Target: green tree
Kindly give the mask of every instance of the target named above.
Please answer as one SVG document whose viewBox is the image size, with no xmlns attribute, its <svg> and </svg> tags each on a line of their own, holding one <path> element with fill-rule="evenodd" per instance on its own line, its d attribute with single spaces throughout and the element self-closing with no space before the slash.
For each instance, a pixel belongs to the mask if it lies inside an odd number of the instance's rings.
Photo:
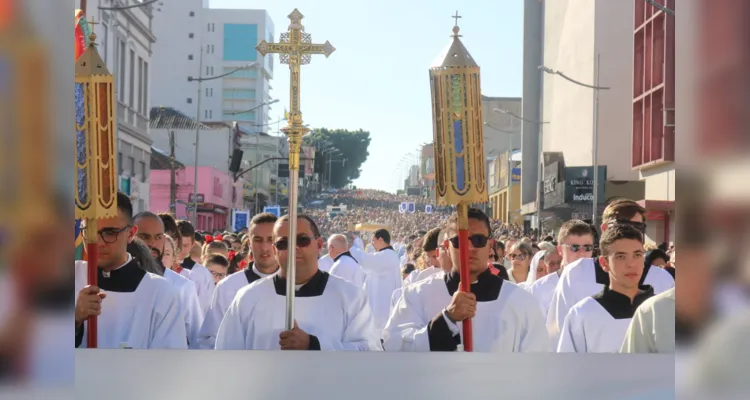
<svg viewBox="0 0 750 400">
<path fill-rule="evenodd" d="M 370 132 L 362 130 L 352 131 L 341 129 L 334 129 L 320 128 L 305 137 L 304 145 L 316 147 L 315 160 L 315 171 L 320 173 L 322 181 L 327 182 L 330 171 L 331 185 L 335 188 L 340 188 L 349 184 L 360 176 L 362 165 L 369 155 L 368 148 L 371 141 Z M 323 152 L 324 149 L 334 147 L 338 152 Z M 328 160 L 332 160 L 329 167 Z"/>
</svg>

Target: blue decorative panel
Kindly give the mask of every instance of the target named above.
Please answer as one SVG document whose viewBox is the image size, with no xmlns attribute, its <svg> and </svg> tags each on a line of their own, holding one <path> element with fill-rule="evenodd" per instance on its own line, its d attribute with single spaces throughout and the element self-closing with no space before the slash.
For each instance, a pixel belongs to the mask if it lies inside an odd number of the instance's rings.
<svg viewBox="0 0 750 400">
<path fill-rule="evenodd" d="M 466 188 L 465 169 L 465 157 L 462 155 L 455 158 L 456 174 L 456 188 L 458 191 L 462 191 Z M 454 134 L 454 148 L 455 154 L 461 154 L 464 149 L 462 126 L 462 120 L 457 120 L 453 122 Z"/>
<path fill-rule="evenodd" d="M 258 29 L 257 24 L 224 24 L 223 53 L 223 59 L 226 61 L 256 61 L 258 56 L 256 48 L 258 41 Z"/>
<path fill-rule="evenodd" d="M 88 174 L 88 165 L 86 165 L 87 158 L 86 125 L 85 85 L 81 83 L 76 83 L 74 93 L 75 93 L 76 149 L 76 155 L 77 167 L 76 176 L 78 184 L 78 189 L 76 195 L 80 206 L 86 205 L 89 201 Z"/>
</svg>

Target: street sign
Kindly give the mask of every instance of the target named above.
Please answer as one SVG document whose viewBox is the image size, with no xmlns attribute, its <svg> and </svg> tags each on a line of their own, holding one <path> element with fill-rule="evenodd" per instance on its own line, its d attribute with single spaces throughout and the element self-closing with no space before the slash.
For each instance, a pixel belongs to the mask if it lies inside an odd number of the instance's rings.
<svg viewBox="0 0 750 400">
<path fill-rule="evenodd" d="M 280 206 L 276 205 L 274 206 L 268 206 L 264 207 L 263 212 L 266 213 L 266 212 L 269 213 L 273 214 L 277 217 L 280 217 L 281 215 L 281 211 Z"/>
<path fill-rule="evenodd" d="M 238 210 L 234 209 L 236 210 L 232 210 L 232 227 L 234 232 L 238 232 L 244 228 L 248 228 L 249 224 L 249 211 L 245 210 Z"/>
</svg>

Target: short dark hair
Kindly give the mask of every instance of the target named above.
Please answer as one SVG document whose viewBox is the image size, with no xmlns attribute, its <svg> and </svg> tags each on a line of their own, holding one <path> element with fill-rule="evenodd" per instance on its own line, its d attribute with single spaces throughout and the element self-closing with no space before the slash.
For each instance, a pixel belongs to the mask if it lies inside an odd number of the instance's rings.
<svg viewBox="0 0 750 400">
<path fill-rule="evenodd" d="M 489 217 L 485 213 L 479 209 L 473 207 L 468 209 L 468 219 L 476 220 L 484 223 L 486 227 L 488 232 L 488 236 L 492 236 L 492 231 Z M 453 232 L 456 232 L 458 229 L 458 213 L 454 212 L 449 219 L 448 224 L 449 229 Z"/>
<path fill-rule="evenodd" d="M 581 220 L 573 219 L 575 220 L 569 220 L 563 223 L 558 233 L 558 242 L 562 243 L 570 236 L 580 236 L 591 235 L 595 240 L 595 236 L 593 231 L 591 225 Z"/>
<path fill-rule="evenodd" d="M 382 239 L 385 243 L 389 245 L 390 244 L 391 238 L 390 234 L 387 229 L 381 228 L 379 229 L 378 229 L 374 232 L 373 237 L 377 239 Z"/>
<path fill-rule="evenodd" d="M 658 259 L 662 259 L 666 262 L 669 262 L 671 258 L 666 252 L 661 249 L 657 248 L 646 253 L 644 260 L 644 265 L 652 265 L 654 260 Z"/>
<path fill-rule="evenodd" d="M 173 238 L 177 240 L 176 246 L 180 246 L 181 248 L 181 243 L 182 235 L 177 227 L 177 223 L 173 215 L 169 213 L 160 213 L 156 214 L 161 218 L 164 225 L 165 231 L 168 235 L 172 236 Z"/>
<path fill-rule="evenodd" d="M 495 249 L 501 249 L 504 253 L 505 251 L 505 245 L 503 241 L 499 240 L 495 240 Z"/>
<path fill-rule="evenodd" d="M 275 215 L 271 213 L 266 212 L 264 213 L 256 214 L 251 220 L 250 222 L 250 226 L 267 223 L 271 223 L 271 224 L 275 223 L 278 219 L 279 218 Z"/>
<path fill-rule="evenodd" d="M 206 265 L 211 264 L 217 264 L 223 267 L 227 268 L 229 267 L 229 263 L 228 259 L 224 256 L 220 254 L 210 254 L 206 259 Z"/>
<path fill-rule="evenodd" d="M 182 237 L 189 237 L 194 243 L 195 239 L 195 229 L 192 224 L 188 221 L 184 220 L 178 220 L 177 223 L 177 227 Z"/>
<path fill-rule="evenodd" d="M 196 232 L 194 236 L 195 237 L 195 241 L 200 243 L 203 244 L 205 243 L 205 237 L 201 234 L 197 232 Z"/>
<path fill-rule="evenodd" d="M 161 218 L 157 215 L 156 214 L 149 211 L 144 211 L 137 214 L 133 217 L 133 220 L 136 221 L 140 219 L 150 218 L 159 220 L 163 222 Z"/>
<path fill-rule="evenodd" d="M 128 195 L 122 192 L 118 191 L 116 199 L 117 199 L 117 209 L 123 213 L 128 223 L 133 223 L 133 207 L 131 199 Z"/>
<path fill-rule="evenodd" d="M 410 274 L 417 269 L 415 267 L 413 263 L 406 263 L 402 269 L 402 271 L 401 269 L 402 274 Z"/>
<path fill-rule="evenodd" d="M 625 239 L 636 240 L 643 244 L 643 234 L 633 226 L 624 224 L 615 224 L 608 227 L 608 229 L 604 231 L 601 237 L 599 247 L 600 247 L 601 255 L 605 257 L 609 255 L 610 247 L 616 241 Z"/>
<path fill-rule="evenodd" d="M 440 228 L 434 228 L 427 232 L 424 238 L 422 246 L 423 251 L 427 252 L 428 251 L 432 251 L 437 249 L 439 244 L 439 237 L 441 230 Z"/>
<path fill-rule="evenodd" d="M 603 223 L 611 223 L 617 221 L 627 221 L 638 215 L 642 216 L 645 221 L 646 209 L 633 200 L 622 198 L 613 201 L 606 207 L 601 218 Z"/>
<path fill-rule="evenodd" d="M 320 231 L 317 224 L 312 217 L 306 214 L 298 214 L 297 217 L 299 219 L 305 219 L 310 225 L 313 232 L 314 238 L 316 239 L 321 237 Z M 289 220 L 289 215 L 287 214 L 275 220 L 278 222 L 284 222 Z"/>
</svg>

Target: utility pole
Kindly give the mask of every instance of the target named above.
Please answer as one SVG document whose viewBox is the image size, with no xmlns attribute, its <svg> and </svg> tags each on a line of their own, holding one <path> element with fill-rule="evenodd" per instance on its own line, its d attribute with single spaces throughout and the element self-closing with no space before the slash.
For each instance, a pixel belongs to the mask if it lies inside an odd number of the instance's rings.
<svg viewBox="0 0 750 400">
<path fill-rule="evenodd" d="M 176 193 L 177 189 L 176 182 L 176 167 L 175 146 L 174 131 L 169 131 L 170 153 L 170 213 L 176 217 Z"/>
<path fill-rule="evenodd" d="M 202 80 L 198 79 L 198 88 L 197 92 L 198 96 L 197 101 L 196 124 L 195 153 L 193 193 L 193 200 L 192 204 L 193 208 L 192 213 L 192 225 L 198 230 L 197 224 L 198 190 L 198 164 L 200 127 L 201 129 L 200 117 L 202 92 Z M 200 47 L 199 67 L 198 76 L 200 77 L 202 73 L 203 63 L 203 46 Z"/>
</svg>

